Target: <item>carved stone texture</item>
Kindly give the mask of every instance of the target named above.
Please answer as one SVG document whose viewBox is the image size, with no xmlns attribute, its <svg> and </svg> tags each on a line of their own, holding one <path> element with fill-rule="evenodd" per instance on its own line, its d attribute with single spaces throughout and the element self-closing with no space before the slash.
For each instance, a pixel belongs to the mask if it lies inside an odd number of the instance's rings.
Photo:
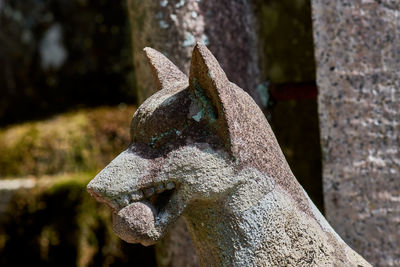
<svg viewBox="0 0 400 267">
<path fill-rule="evenodd" d="M 186 219 L 201 266 L 370 266 L 363 258 L 346 245 L 330 226 L 309 198 L 292 173 L 269 125 L 261 110 L 250 96 L 236 85 L 230 82 L 214 56 L 203 44 L 196 44 L 192 56 L 189 83 L 184 79 L 176 81 L 179 71 L 170 69 L 170 61 L 154 49 L 145 49 L 153 68 L 162 67 L 157 70 L 159 83 L 168 85 L 145 101 L 137 110 L 131 121 L 132 144 L 116 158 L 89 183 L 88 190 L 97 200 L 106 203 L 114 212 L 114 230 L 117 235 L 128 242 L 150 245 L 162 239 L 170 227 L 181 215 Z M 165 81 L 167 71 L 171 73 L 171 81 Z M 154 57 L 165 63 L 153 62 Z"/>
<path fill-rule="evenodd" d="M 132 38 L 135 73 L 137 81 L 138 102 L 141 103 L 155 92 L 156 88 L 142 51 L 143 47 L 149 46 L 156 49 L 173 60 L 176 65 L 185 73 L 189 72 L 191 53 L 196 41 L 201 41 L 209 46 L 210 50 L 215 54 L 230 79 L 241 87 L 251 95 L 257 103 L 261 105 L 259 94 L 256 90 L 259 79 L 260 72 L 258 61 L 256 42 L 255 25 L 249 0 L 224 0 L 216 1 L 194 0 L 170 0 L 150 1 L 128 0 L 128 7 L 132 30 Z"/>
<path fill-rule="evenodd" d="M 400 127 L 400 30 L 399 1 L 334 1 L 312 0 L 317 67 L 317 81 L 319 88 L 319 111 L 323 156 L 324 195 L 327 218 L 347 243 L 377 266 L 400 266 L 400 204 Z"/>
</svg>

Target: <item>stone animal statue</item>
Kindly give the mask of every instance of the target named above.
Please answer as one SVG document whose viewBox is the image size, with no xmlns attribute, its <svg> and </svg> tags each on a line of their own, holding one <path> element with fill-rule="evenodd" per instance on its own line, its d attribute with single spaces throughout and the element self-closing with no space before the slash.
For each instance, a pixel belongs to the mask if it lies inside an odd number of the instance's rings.
<svg viewBox="0 0 400 267">
<path fill-rule="evenodd" d="M 131 124 L 131 144 L 88 184 L 88 192 L 99 201 L 108 205 L 113 210 L 113 229 L 118 236 L 127 242 L 152 245 L 161 239 L 178 217 L 183 216 L 187 223 L 201 266 L 371 266 L 364 259 L 343 242 L 313 204 L 292 173 L 264 115 L 249 95 L 229 81 L 216 59 L 204 45 L 198 43 L 193 50 L 189 80 L 175 65 L 159 52 L 150 48 L 144 48 L 155 77 L 159 91 L 146 100 L 134 114 Z"/>
</svg>

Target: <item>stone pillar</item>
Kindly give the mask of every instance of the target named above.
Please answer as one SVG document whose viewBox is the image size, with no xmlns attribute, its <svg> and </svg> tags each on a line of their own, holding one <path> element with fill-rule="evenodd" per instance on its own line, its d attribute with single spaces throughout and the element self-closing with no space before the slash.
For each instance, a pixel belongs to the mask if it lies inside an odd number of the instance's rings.
<svg viewBox="0 0 400 267">
<path fill-rule="evenodd" d="M 324 196 L 326 215 L 332 225 L 345 241 L 375 266 L 400 266 L 400 106 L 400 5 L 397 1 L 347 0 L 312 0 L 314 32 L 315 53 L 317 64 L 317 82 L 319 89 L 319 112 L 323 161 Z"/>
<path fill-rule="evenodd" d="M 151 47 L 163 53 L 185 73 L 189 74 L 190 59 L 195 42 L 200 41 L 207 45 L 216 57 L 225 71 L 229 79 L 245 90 L 261 105 L 261 101 L 257 89 L 257 85 L 260 81 L 260 73 L 256 41 L 256 27 L 253 21 L 252 8 L 248 0 L 226 0 L 216 1 L 194 0 L 168 0 L 152 1 L 128 0 L 128 8 L 132 31 L 132 39 L 138 102 L 141 103 L 155 91 L 153 79 L 142 49 L 147 46 Z"/>
</svg>

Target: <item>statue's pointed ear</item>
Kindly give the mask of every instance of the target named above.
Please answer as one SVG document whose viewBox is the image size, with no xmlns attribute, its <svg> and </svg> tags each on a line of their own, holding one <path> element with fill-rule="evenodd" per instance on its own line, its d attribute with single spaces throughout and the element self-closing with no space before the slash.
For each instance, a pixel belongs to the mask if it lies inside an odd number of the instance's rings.
<svg viewBox="0 0 400 267">
<path fill-rule="evenodd" d="M 190 70 L 189 85 L 189 89 L 195 96 L 201 106 L 205 117 L 217 132 L 217 133 L 222 139 L 227 147 L 230 148 L 230 138 L 227 115 L 226 113 L 229 108 L 225 106 L 229 104 L 230 83 L 224 72 L 216 59 L 204 44 L 197 43 L 193 51 Z"/>
<path fill-rule="evenodd" d="M 159 90 L 173 87 L 178 84 L 187 83 L 187 76 L 183 72 L 179 70 L 177 66 L 175 65 L 167 58 L 161 53 L 154 49 L 147 47 L 144 50 L 149 63 L 156 82 L 157 90 Z"/>
<path fill-rule="evenodd" d="M 224 72 L 216 59 L 213 55 L 203 43 L 197 43 L 193 51 L 191 63 L 190 74 L 189 82 L 191 90 L 195 90 L 194 89 L 196 82 L 214 101 L 219 102 L 218 96 L 229 81 L 228 80 Z"/>
</svg>

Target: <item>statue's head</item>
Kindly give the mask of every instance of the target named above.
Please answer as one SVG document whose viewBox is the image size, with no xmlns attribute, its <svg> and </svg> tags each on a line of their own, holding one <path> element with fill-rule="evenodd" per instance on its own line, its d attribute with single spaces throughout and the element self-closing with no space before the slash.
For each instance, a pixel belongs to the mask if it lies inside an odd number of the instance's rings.
<svg viewBox="0 0 400 267">
<path fill-rule="evenodd" d="M 255 197 L 247 197 L 246 203 L 241 205 L 249 205 L 271 188 L 273 179 L 268 178 L 286 174 L 286 163 L 266 120 L 259 108 L 247 93 L 229 81 L 213 55 L 203 44 L 197 44 L 193 52 L 189 79 L 176 66 L 160 53 L 150 48 L 145 49 L 159 91 L 145 101 L 137 110 L 132 119 L 131 126 L 131 144 L 89 183 L 88 190 L 97 200 L 105 203 L 112 209 L 114 230 L 121 238 L 128 242 L 150 245 L 162 238 L 170 225 L 194 203 L 220 202 L 235 206 L 248 191 L 255 192 Z"/>
</svg>

